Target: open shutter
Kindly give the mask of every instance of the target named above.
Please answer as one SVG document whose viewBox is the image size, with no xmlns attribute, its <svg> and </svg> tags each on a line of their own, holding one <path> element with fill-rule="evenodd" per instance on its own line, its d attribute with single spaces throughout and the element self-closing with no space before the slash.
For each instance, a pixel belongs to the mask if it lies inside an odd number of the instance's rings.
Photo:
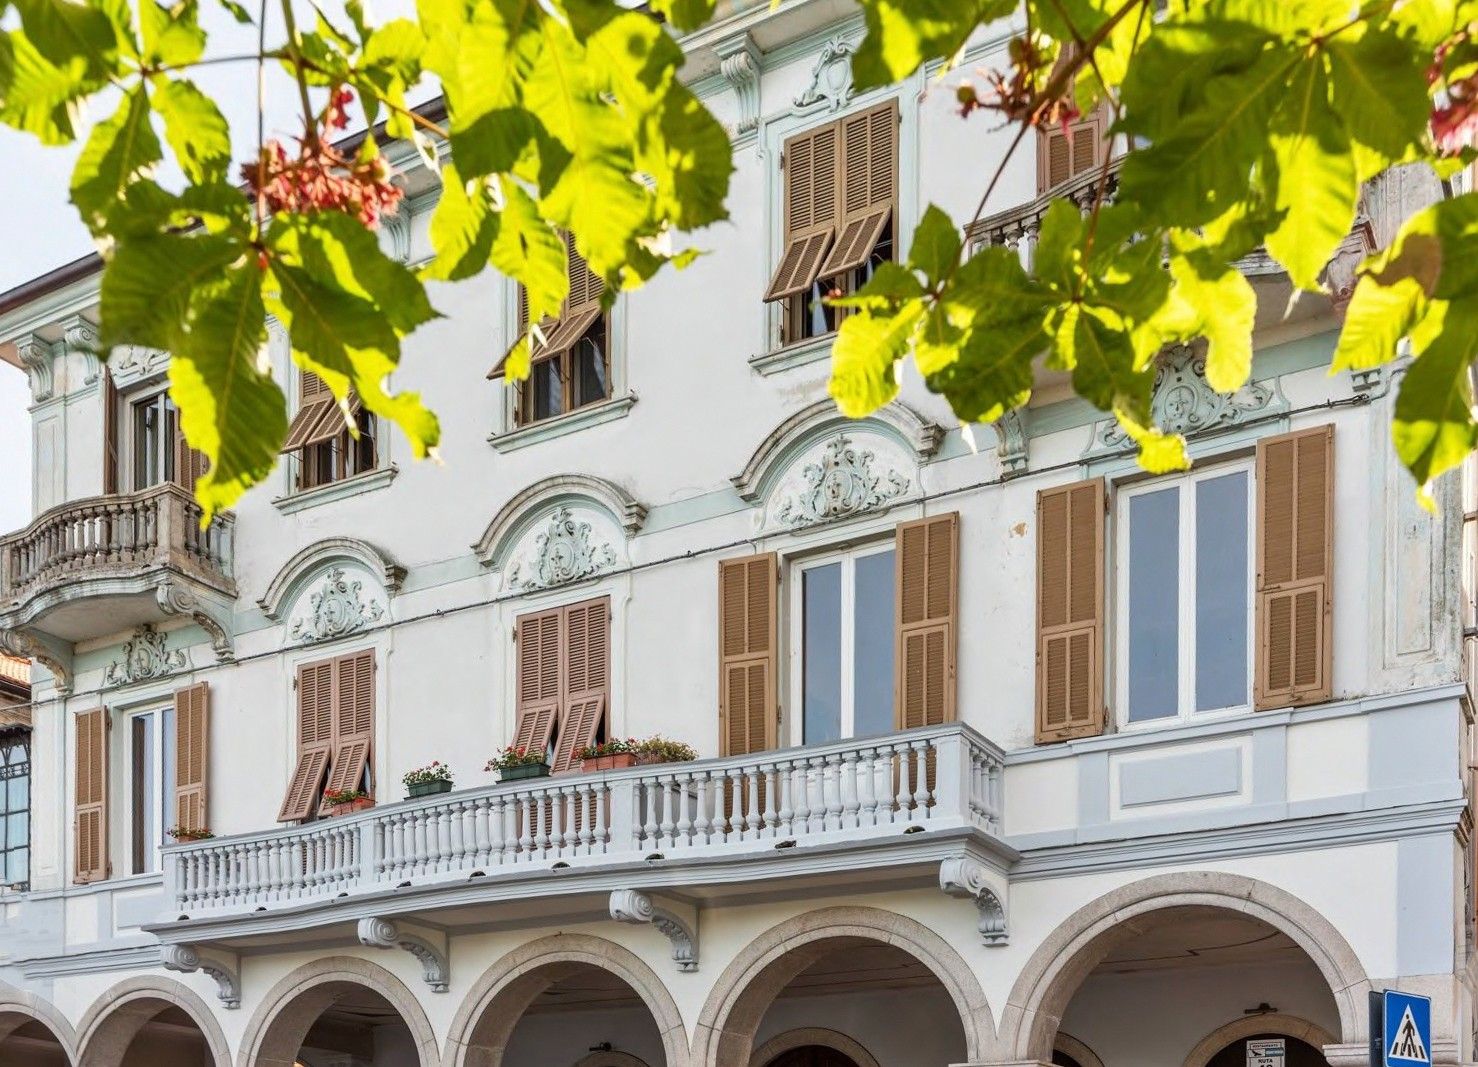
<svg viewBox="0 0 1478 1067">
<path fill-rule="evenodd" d="M 1257 661 L 1255 680 L 1255 705 L 1258 710 L 1330 700 L 1331 684 L 1333 427 L 1329 425 L 1261 440 L 1257 449 L 1257 596 L 1256 601 Z"/>
<path fill-rule="evenodd" d="M 85 883 L 106 879 L 109 875 L 107 799 L 108 713 L 103 707 L 76 715 L 76 733 L 75 764 L 74 882 Z"/>
<path fill-rule="evenodd" d="M 117 422 L 119 413 L 119 396 L 111 371 L 105 366 L 101 373 L 101 393 L 103 440 L 103 467 L 102 492 L 106 495 L 117 494 L 120 488 L 119 433 Z"/>
<path fill-rule="evenodd" d="M 785 223 L 782 253 L 764 297 L 766 302 L 780 300 L 805 291 L 820 277 L 821 266 L 834 240 L 840 212 L 840 127 L 834 122 L 791 138 L 783 149 L 785 192 Z"/>
<path fill-rule="evenodd" d="M 1036 742 L 1050 742 L 1102 733 L 1104 720 L 1102 650 L 1103 638 L 1104 483 L 1101 477 L 1038 492 L 1037 504 Z"/>
<path fill-rule="evenodd" d="M 558 741 L 552 770 L 557 774 L 577 765 L 575 754 L 595 741 L 606 714 L 610 684 L 609 598 L 602 598 L 573 605 L 563 609 L 565 662 L 564 682 L 558 726 Z"/>
<path fill-rule="evenodd" d="M 896 576 L 895 726 L 906 730 L 955 720 L 958 539 L 958 512 L 899 524 L 896 533 Z"/>
<path fill-rule="evenodd" d="M 723 755 L 732 756 L 777 748 L 777 558 L 773 552 L 719 562 L 720 664 L 720 732 Z"/>
<path fill-rule="evenodd" d="M 202 682 L 195 685 L 177 690 L 174 695 L 175 727 L 175 764 L 176 772 L 174 825 L 188 829 L 209 829 L 208 787 L 210 716 L 208 683 Z"/>
<path fill-rule="evenodd" d="M 1065 129 L 1058 125 L 1040 127 L 1038 138 L 1038 194 L 1045 193 L 1072 178 L 1101 166 L 1109 147 L 1106 137 L 1105 116 L 1101 110 L 1096 110 L 1091 114 L 1072 123 Z"/>
<path fill-rule="evenodd" d="M 600 302 L 605 289 L 603 280 L 590 269 L 587 262 L 577 249 L 572 234 L 565 234 L 568 292 L 557 318 L 545 318 L 539 325 L 545 341 L 531 350 L 531 359 L 545 358 L 573 347 L 604 313 Z M 519 335 L 527 329 L 529 313 L 527 291 L 521 284 L 518 288 L 517 324 Z M 504 376 L 508 353 L 505 353 L 488 373 L 487 378 L 492 379 Z"/>
<path fill-rule="evenodd" d="M 282 454 L 294 452 L 304 447 L 309 441 L 310 436 L 318 430 L 334 407 L 334 398 L 327 386 L 317 375 L 304 369 L 299 369 L 299 394 L 298 407 L 290 424 L 281 449 Z"/>
<path fill-rule="evenodd" d="M 176 416 L 173 441 L 174 465 L 174 483 L 193 493 L 197 481 L 207 470 L 209 465 L 206 455 L 190 447 Z"/>
<path fill-rule="evenodd" d="M 333 750 L 325 792 L 357 789 L 365 779 L 372 745 L 375 716 L 375 653 L 371 648 L 334 659 L 334 728 Z"/>
<path fill-rule="evenodd" d="M 896 99 L 841 121 L 841 129 L 843 213 L 831 253 L 819 271 L 819 277 L 830 278 L 865 265 L 896 210 L 898 182 L 898 142 L 899 116 Z"/>
<path fill-rule="evenodd" d="M 278 818 L 279 822 L 307 819 L 321 797 L 321 787 L 328 767 L 334 738 L 334 659 L 299 666 L 297 678 L 297 761 Z"/>
<path fill-rule="evenodd" d="M 516 724 L 512 747 L 532 752 L 548 751 L 559 716 L 562 679 L 560 648 L 562 611 L 555 609 L 520 617 L 516 624 L 517 667 L 516 692 Z"/>
</svg>

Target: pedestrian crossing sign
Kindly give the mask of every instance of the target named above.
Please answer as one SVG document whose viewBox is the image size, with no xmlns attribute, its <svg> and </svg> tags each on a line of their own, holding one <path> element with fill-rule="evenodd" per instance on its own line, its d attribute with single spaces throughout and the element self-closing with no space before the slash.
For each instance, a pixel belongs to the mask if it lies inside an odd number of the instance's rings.
<svg viewBox="0 0 1478 1067">
<path fill-rule="evenodd" d="M 1383 1019 L 1381 1047 L 1382 1057 L 1378 1062 L 1383 1067 L 1431 1067 L 1431 1002 L 1429 997 L 1386 990 L 1381 998 Z"/>
</svg>

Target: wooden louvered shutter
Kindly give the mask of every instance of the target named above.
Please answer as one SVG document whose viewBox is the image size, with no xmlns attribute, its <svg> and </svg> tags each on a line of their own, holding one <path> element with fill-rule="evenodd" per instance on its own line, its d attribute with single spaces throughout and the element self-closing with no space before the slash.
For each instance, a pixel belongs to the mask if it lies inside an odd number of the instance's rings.
<svg viewBox="0 0 1478 1067">
<path fill-rule="evenodd" d="M 210 715 L 209 684 L 202 682 L 195 685 L 177 690 L 174 695 L 175 729 L 175 825 L 187 829 L 209 829 L 208 792 Z"/>
<path fill-rule="evenodd" d="M 563 691 L 558 722 L 558 740 L 552 769 L 556 774 L 578 766 L 577 752 L 594 743 L 605 717 L 609 702 L 610 674 L 609 598 L 603 598 L 563 608 L 565 666 Z"/>
<path fill-rule="evenodd" d="M 955 720 L 958 541 L 958 512 L 944 515 L 899 524 L 896 531 L 896 573 L 895 728 L 910 729 Z"/>
<path fill-rule="evenodd" d="M 105 366 L 101 373 L 101 393 L 103 445 L 103 467 L 102 492 L 106 495 L 118 494 L 120 486 L 119 431 L 118 427 L 119 405 L 119 396 L 111 371 Z"/>
<path fill-rule="evenodd" d="M 1105 116 L 1101 110 L 1096 110 L 1091 114 L 1072 123 L 1065 130 L 1058 125 L 1040 127 L 1038 139 L 1038 193 L 1045 193 L 1070 179 L 1102 165 L 1109 147 L 1106 137 Z"/>
<path fill-rule="evenodd" d="M 723 755 L 732 756 L 772 749 L 778 746 L 777 713 L 777 557 L 774 552 L 719 562 L 720 666 L 720 736 Z"/>
<path fill-rule="evenodd" d="M 369 763 L 375 722 L 375 653 L 371 648 L 339 657 L 334 662 L 333 723 L 333 748 L 325 792 L 359 789 Z"/>
<path fill-rule="evenodd" d="M 841 121 L 842 189 L 842 213 L 837 236 L 830 255 L 819 270 L 819 277 L 830 278 L 862 266 L 867 262 L 884 231 L 895 219 L 898 190 L 898 143 L 899 115 L 896 99 Z"/>
<path fill-rule="evenodd" d="M 1103 731 L 1104 715 L 1102 655 L 1103 635 L 1104 514 L 1105 486 L 1101 477 L 1038 492 L 1037 501 L 1036 741 L 1042 743 L 1098 734 Z"/>
<path fill-rule="evenodd" d="M 197 480 L 207 472 L 209 464 L 205 454 L 190 447 L 182 429 L 179 428 L 177 415 L 173 442 L 174 460 L 174 483 L 193 493 Z"/>
<path fill-rule="evenodd" d="M 299 666 L 297 677 L 297 760 L 278 818 L 279 822 L 307 819 L 321 799 L 321 789 L 332 751 L 334 738 L 334 659 Z"/>
<path fill-rule="evenodd" d="M 562 612 L 558 609 L 522 616 L 517 620 L 515 641 L 517 646 L 516 711 L 517 719 L 512 747 L 531 752 L 547 752 L 554 733 L 560 709 L 559 701 L 563 683 L 560 656 Z"/>
<path fill-rule="evenodd" d="M 74 842 L 74 882 L 85 883 L 106 879 L 110 873 L 108 849 L 108 711 L 102 707 L 76 715 Z"/>
<path fill-rule="evenodd" d="M 1257 559 L 1255 707 L 1259 710 L 1325 701 L 1331 698 L 1333 427 L 1328 425 L 1261 440 L 1257 449 Z"/>
<path fill-rule="evenodd" d="M 840 126 L 835 122 L 793 137 L 786 142 L 783 152 L 785 192 L 785 223 L 782 253 L 764 297 L 766 302 L 781 300 L 807 290 L 820 275 L 821 267 L 834 240 L 840 211 Z"/>
<path fill-rule="evenodd" d="M 282 454 L 294 452 L 304 447 L 329 415 L 334 405 L 333 395 L 321 378 L 305 368 L 298 371 L 299 390 L 298 407 L 288 428 L 281 450 Z"/>
</svg>

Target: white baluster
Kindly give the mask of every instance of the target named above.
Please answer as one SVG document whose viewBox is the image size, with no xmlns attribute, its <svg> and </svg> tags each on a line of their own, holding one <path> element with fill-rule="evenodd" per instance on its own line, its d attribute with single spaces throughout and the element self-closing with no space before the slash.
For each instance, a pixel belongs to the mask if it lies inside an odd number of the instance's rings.
<svg viewBox="0 0 1478 1067">
<path fill-rule="evenodd" d="M 858 813 L 859 809 L 857 773 L 858 769 L 858 752 L 850 749 L 841 755 L 840 779 L 841 829 L 855 829 L 858 825 Z"/>
</svg>

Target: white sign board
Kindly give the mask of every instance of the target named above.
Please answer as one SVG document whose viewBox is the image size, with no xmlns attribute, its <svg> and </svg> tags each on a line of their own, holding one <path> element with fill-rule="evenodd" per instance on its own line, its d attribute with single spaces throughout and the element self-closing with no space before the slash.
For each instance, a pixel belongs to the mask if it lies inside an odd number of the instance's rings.
<svg viewBox="0 0 1478 1067">
<path fill-rule="evenodd" d="M 1273 1039 L 1251 1039 L 1246 1042 L 1246 1067 L 1286 1067 L 1286 1055 L 1285 1041 L 1282 1037 Z"/>
</svg>

